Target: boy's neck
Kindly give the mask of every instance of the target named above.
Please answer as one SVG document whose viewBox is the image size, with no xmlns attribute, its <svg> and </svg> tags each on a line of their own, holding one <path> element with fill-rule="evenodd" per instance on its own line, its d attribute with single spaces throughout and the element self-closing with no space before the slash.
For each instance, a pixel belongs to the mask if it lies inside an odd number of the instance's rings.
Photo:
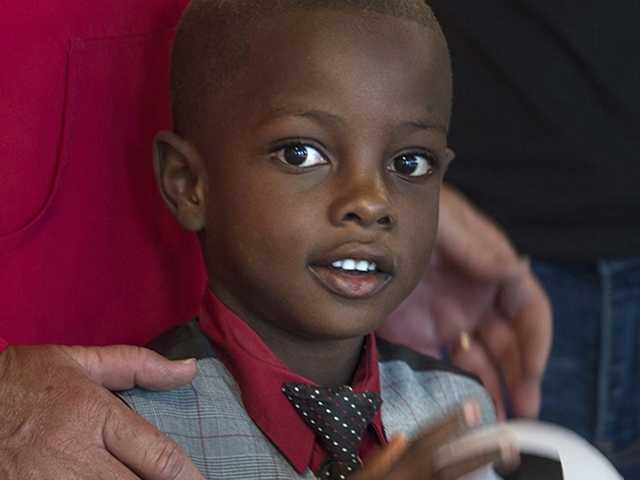
<svg viewBox="0 0 640 480">
<path fill-rule="evenodd" d="M 210 285 L 210 291 L 228 308 L 238 317 L 253 329 L 275 355 L 291 372 L 304 377 L 322 386 L 333 386 L 350 385 L 362 355 L 365 336 L 357 336 L 344 339 L 308 338 L 294 334 L 272 322 L 265 321 L 260 317 L 252 314 L 242 308 L 240 304 L 229 291 L 220 286 Z"/>
<path fill-rule="evenodd" d="M 250 325 L 278 358 L 293 372 L 323 386 L 337 386 L 350 384 L 360 361 L 363 349 L 364 337 L 359 337 L 343 340 L 311 340 L 306 341 L 285 335 L 274 335 L 273 331 L 264 329 L 250 323 Z"/>
</svg>

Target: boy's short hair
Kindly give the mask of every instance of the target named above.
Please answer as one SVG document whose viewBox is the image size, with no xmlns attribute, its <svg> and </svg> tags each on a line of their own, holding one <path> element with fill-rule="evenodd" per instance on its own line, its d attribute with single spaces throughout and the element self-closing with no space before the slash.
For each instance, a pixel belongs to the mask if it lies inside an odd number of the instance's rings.
<svg viewBox="0 0 640 480">
<path fill-rule="evenodd" d="M 249 47 L 251 31 L 257 20 L 294 9 L 310 10 L 314 9 L 371 12 L 407 19 L 418 23 L 441 34 L 439 26 L 426 0 L 192 0 L 184 13 L 177 32 L 172 52 L 171 91 L 174 130 L 183 136 L 196 123 L 201 121 L 207 98 L 211 92 L 218 92 L 225 88 L 225 82 L 232 78 L 246 57 Z"/>
</svg>

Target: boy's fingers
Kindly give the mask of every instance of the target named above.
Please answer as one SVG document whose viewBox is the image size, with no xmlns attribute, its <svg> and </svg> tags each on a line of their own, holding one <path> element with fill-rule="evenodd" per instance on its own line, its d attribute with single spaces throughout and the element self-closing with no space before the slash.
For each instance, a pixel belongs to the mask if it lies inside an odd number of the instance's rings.
<svg viewBox="0 0 640 480">
<path fill-rule="evenodd" d="M 60 347 L 83 368 L 86 374 L 95 382 L 111 390 L 123 390 L 137 386 L 150 390 L 169 390 L 188 383 L 192 380 L 196 373 L 196 364 L 193 359 L 180 361 L 171 361 L 152 351 L 144 348 L 132 346 L 111 346 L 107 347 Z"/>
<path fill-rule="evenodd" d="M 423 431 L 412 443 L 411 448 L 419 451 L 423 451 L 427 454 L 431 455 L 431 450 L 437 445 L 443 444 L 453 436 L 463 432 L 472 427 L 479 425 L 481 418 L 481 410 L 477 401 L 473 400 L 469 400 L 464 402 L 461 408 L 455 411 L 439 423 Z"/>
<path fill-rule="evenodd" d="M 103 439 L 105 447 L 113 456 L 145 480 L 205 480 L 178 445 L 167 436 L 156 429 L 150 424 L 121 404 L 120 408 L 114 408 L 106 419 L 103 431 Z"/>
<path fill-rule="evenodd" d="M 508 470 L 512 469 L 517 465 L 519 456 L 517 449 L 510 442 L 504 442 L 489 451 L 478 454 L 472 457 L 441 468 L 434 465 L 434 472 L 433 478 L 439 480 L 457 480 L 462 476 L 472 472 L 490 464 L 498 464 Z"/>
<path fill-rule="evenodd" d="M 392 437 L 387 445 L 379 450 L 370 457 L 364 467 L 355 474 L 349 478 L 352 480 L 384 480 L 405 452 L 408 445 L 408 440 L 404 435 L 400 434 Z"/>
<path fill-rule="evenodd" d="M 404 437 L 394 438 L 387 447 L 369 459 L 364 468 L 351 478 L 355 480 L 401 480 L 428 478 L 447 480 L 458 472 L 467 473 L 489 463 L 508 460 L 511 452 L 505 448 L 512 448 L 511 444 L 499 444 L 495 447 L 461 460 L 455 460 L 460 451 L 455 451 L 453 457 L 447 449 L 457 448 L 454 438 L 481 422 L 481 411 L 478 401 L 468 400 L 457 410 L 436 425 L 426 429 L 414 440 L 409 445 Z M 453 440 L 454 444 L 450 448 L 447 444 Z M 439 467 L 438 471 L 434 470 L 434 463 Z"/>
<path fill-rule="evenodd" d="M 440 446 L 445 444 L 469 429 L 480 424 L 481 414 L 479 403 L 474 400 L 468 400 L 462 406 L 436 425 L 426 429 L 412 441 L 406 453 L 397 463 L 395 468 L 389 478 L 397 479 L 430 478 L 425 476 L 427 471 L 433 473 L 433 460 L 434 451 Z"/>
</svg>

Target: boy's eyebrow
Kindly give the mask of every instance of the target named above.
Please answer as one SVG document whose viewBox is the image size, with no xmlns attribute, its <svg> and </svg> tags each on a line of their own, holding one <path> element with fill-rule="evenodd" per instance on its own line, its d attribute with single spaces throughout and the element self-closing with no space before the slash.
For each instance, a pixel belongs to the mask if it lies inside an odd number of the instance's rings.
<svg viewBox="0 0 640 480">
<path fill-rule="evenodd" d="M 272 115 L 275 117 L 300 117 L 310 119 L 320 124 L 331 124 L 335 126 L 344 126 L 345 120 L 340 116 L 323 110 L 311 109 L 299 109 L 282 106 L 272 109 Z M 422 119 L 415 120 L 403 121 L 400 126 L 403 127 L 408 127 L 419 130 L 440 130 L 446 134 L 448 129 L 444 124 L 436 123 Z"/>
<path fill-rule="evenodd" d="M 440 130 L 447 134 L 447 129 L 445 125 L 439 123 L 435 123 L 423 120 L 416 120 L 414 121 L 403 122 L 403 126 L 411 127 L 415 129 L 422 130 Z"/>
<path fill-rule="evenodd" d="M 331 124 L 340 126 L 345 124 L 344 119 L 337 115 L 326 111 L 311 109 L 312 110 L 302 109 L 298 109 L 287 107 L 275 107 L 272 113 L 276 117 L 283 117 L 287 116 L 307 118 L 321 124 Z"/>
</svg>

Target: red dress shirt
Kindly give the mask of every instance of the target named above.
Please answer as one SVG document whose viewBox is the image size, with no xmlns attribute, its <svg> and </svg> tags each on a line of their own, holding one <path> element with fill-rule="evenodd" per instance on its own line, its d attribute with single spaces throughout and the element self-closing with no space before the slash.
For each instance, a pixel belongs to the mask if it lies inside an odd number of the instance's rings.
<svg viewBox="0 0 640 480">
<path fill-rule="evenodd" d="M 153 134 L 170 125 L 168 93 L 169 49 L 174 27 L 187 0 L 22 0 L 3 3 L 0 19 L 0 93 L 0 336 L 13 343 L 143 344 L 171 326 L 195 316 L 204 291 L 205 277 L 196 238 L 183 233 L 162 203 L 154 181 L 151 150 Z"/>
<path fill-rule="evenodd" d="M 200 316 L 200 326 L 211 342 L 217 354 L 238 383 L 245 409 L 254 422 L 300 474 L 308 468 L 316 472 L 326 459 L 326 453 L 317 442 L 315 434 L 306 424 L 282 392 L 282 384 L 289 382 L 315 384 L 307 379 L 290 371 L 247 324 L 227 308 L 213 294 L 207 292 Z M 381 392 L 375 340 L 372 333 L 366 339 L 362 356 L 351 385 L 354 391 L 364 391 Z M 364 459 L 376 447 L 386 443 L 379 409 L 364 436 L 359 455 Z"/>
</svg>

